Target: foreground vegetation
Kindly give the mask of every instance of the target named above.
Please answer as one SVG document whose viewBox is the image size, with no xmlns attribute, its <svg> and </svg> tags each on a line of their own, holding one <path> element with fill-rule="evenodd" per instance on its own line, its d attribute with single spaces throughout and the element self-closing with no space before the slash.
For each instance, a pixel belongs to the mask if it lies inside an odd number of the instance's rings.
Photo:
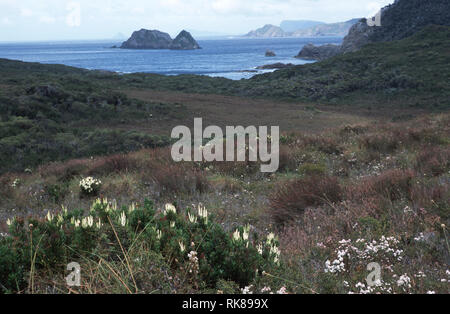
<svg viewBox="0 0 450 314">
<path fill-rule="evenodd" d="M 271 293 L 448 293 L 449 268 L 450 164 L 450 114 L 434 114 L 407 121 L 347 125 L 318 135 L 291 133 L 282 135 L 281 166 L 278 173 L 262 175 L 257 163 L 173 163 L 166 148 L 144 150 L 128 154 L 47 164 L 32 173 L 9 173 L 0 177 L 0 206 L 4 221 L 0 243 L 0 286 L 3 292 L 54 293 L 68 292 L 99 293 Z M 82 268 L 81 287 L 67 287 L 65 280 L 67 263 L 77 261 Z M 381 281 L 375 286 L 367 286 L 368 264 L 374 262 L 381 265 Z"/>
</svg>

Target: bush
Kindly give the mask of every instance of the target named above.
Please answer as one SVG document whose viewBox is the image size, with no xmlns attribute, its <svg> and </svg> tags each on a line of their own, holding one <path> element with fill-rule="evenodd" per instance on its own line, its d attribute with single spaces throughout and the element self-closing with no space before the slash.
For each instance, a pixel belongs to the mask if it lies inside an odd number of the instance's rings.
<svg viewBox="0 0 450 314">
<path fill-rule="evenodd" d="M 325 166 L 321 164 L 316 164 L 306 163 L 299 167 L 299 173 L 306 176 L 322 176 L 326 174 L 326 168 Z"/>
<path fill-rule="evenodd" d="M 273 194 L 270 197 L 271 214 L 277 224 L 283 225 L 290 220 L 294 219 L 297 215 L 302 214 L 306 208 L 313 206 L 318 206 L 330 202 L 334 203 L 342 200 L 342 189 L 336 177 L 324 177 L 313 176 L 302 179 L 293 180 L 282 186 Z"/>
<path fill-rule="evenodd" d="M 155 167 L 150 175 L 164 193 L 185 193 L 189 194 L 197 192 L 201 193 L 205 192 L 209 187 L 209 183 L 203 172 L 182 164 L 162 164 L 158 167 Z"/>
<path fill-rule="evenodd" d="M 60 212 L 53 214 L 49 212 L 45 219 L 30 218 L 27 222 L 17 217 L 8 223 L 10 236 L 0 241 L 0 273 L 2 285 L 6 285 L 8 291 L 18 291 L 24 287 L 24 273 L 32 265 L 36 272 L 42 274 L 65 265 L 73 260 L 110 263 L 114 263 L 118 256 L 127 259 L 128 252 L 141 247 L 140 257 L 131 263 L 138 263 L 148 255 L 155 254 L 162 256 L 167 264 L 195 286 L 214 288 L 219 282 L 230 281 L 238 283 L 242 287 L 249 284 L 262 271 L 272 269 L 280 263 L 280 253 L 277 240 L 270 234 L 266 240 L 258 241 L 256 236 L 250 237 L 250 227 L 238 228 L 233 235 L 226 231 L 221 224 L 216 223 L 206 209 L 200 206 L 195 212 L 189 208 L 184 211 L 177 210 L 174 205 L 167 204 L 162 212 L 157 212 L 154 208 L 153 202 L 147 200 L 142 204 L 132 204 L 128 207 L 119 208 L 115 202 L 98 199 L 94 203 L 86 217 L 84 210 L 77 210 L 70 212 L 65 208 Z M 123 278 L 125 282 L 131 278 Z"/>
<path fill-rule="evenodd" d="M 399 139 L 394 136 L 393 134 L 389 133 L 382 134 L 376 134 L 364 136 L 359 139 L 360 146 L 370 151 L 381 153 L 391 153 L 395 151 L 399 146 Z"/>
<path fill-rule="evenodd" d="M 14 247 L 13 239 L 4 239 L 0 238 L 0 293 L 9 293 L 22 290 L 25 286 L 25 282 L 26 282 L 24 277 L 26 269 L 24 265 L 20 255 Z"/>
<path fill-rule="evenodd" d="M 386 197 L 393 201 L 397 200 L 403 197 L 410 198 L 410 194 L 413 183 L 413 180 L 415 176 L 414 172 L 410 170 L 395 170 L 387 170 L 379 176 L 373 178 L 367 182 L 370 189 L 375 193 Z"/>
<path fill-rule="evenodd" d="M 88 160 L 75 159 L 65 162 L 54 162 L 44 166 L 39 167 L 38 172 L 43 176 L 55 176 L 59 181 L 64 182 L 69 181 L 75 177 L 83 174 L 87 170 L 88 166 Z"/>
<path fill-rule="evenodd" d="M 137 161 L 129 155 L 118 154 L 110 156 L 99 158 L 95 160 L 93 165 L 90 167 L 89 174 L 92 175 L 102 175 L 136 170 L 137 166 Z"/>
<path fill-rule="evenodd" d="M 446 149 L 438 147 L 424 147 L 423 151 L 421 151 L 417 157 L 415 169 L 425 174 L 429 174 L 433 176 L 439 176 L 447 172 L 450 167 L 450 149 Z"/>
<path fill-rule="evenodd" d="M 67 183 L 62 183 L 64 184 L 49 184 L 45 186 L 45 191 L 46 193 L 54 203 L 58 203 L 63 200 L 65 196 L 68 192 L 68 187 Z"/>
<path fill-rule="evenodd" d="M 92 177 L 88 177 L 83 179 L 80 181 L 80 190 L 82 195 L 85 196 L 94 196 L 98 195 L 99 192 L 101 187 L 102 182 L 99 180 Z"/>
</svg>

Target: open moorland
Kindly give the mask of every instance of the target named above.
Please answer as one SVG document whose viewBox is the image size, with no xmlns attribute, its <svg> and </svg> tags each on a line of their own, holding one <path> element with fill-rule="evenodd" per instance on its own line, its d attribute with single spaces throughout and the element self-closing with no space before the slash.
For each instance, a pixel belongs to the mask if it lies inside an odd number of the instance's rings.
<svg viewBox="0 0 450 314">
<path fill-rule="evenodd" d="M 443 26 L 431 26 L 410 37 L 399 41 L 372 44 L 357 52 L 339 56 L 319 63 L 285 69 L 241 81 L 195 76 L 167 77 L 142 73 L 125 75 L 60 66 L 0 60 L 0 290 L 4 293 L 398 293 L 448 293 L 450 251 L 448 233 L 450 209 L 450 114 L 450 29 Z M 174 163 L 170 155 L 171 129 L 178 125 L 192 126 L 194 117 L 203 117 L 205 125 L 277 125 L 281 128 L 280 167 L 275 174 L 262 174 L 258 162 L 216 162 Z M 68 287 L 65 278 L 69 262 L 78 262 L 82 268 L 81 287 Z M 367 264 L 378 261 L 383 277 L 373 287 L 367 284 Z"/>
</svg>

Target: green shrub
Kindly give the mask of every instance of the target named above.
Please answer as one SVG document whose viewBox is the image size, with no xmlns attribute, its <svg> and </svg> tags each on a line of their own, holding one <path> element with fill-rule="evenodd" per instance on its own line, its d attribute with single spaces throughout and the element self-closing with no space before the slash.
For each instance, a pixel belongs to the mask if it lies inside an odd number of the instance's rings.
<svg viewBox="0 0 450 314">
<path fill-rule="evenodd" d="M 50 184 L 45 186 L 45 189 L 46 193 L 54 203 L 57 203 L 63 200 L 68 191 L 68 187 L 67 183 L 62 183 L 64 184 Z"/>
<path fill-rule="evenodd" d="M 306 176 L 321 176 L 326 174 L 326 166 L 322 164 L 317 164 L 305 163 L 299 167 L 299 173 Z"/>
<path fill-rule="evenodd" d="M 272 269 L 279 264 L 280 253 L 277 242 L 273 235 L 259 243 L 256 236 L 250 237 L 250 227 L 238 228 L 233 235 L 228 232 L 210 216 L 205 208 L 199 207 L 196 214 L 189 208 L 184 211 L 178 211 L 173 205 L 167 204 L 162 212 L 157 212 L 154 208 L 153 202 L 147 200 L 142 204 L 132 204 L 128 207 L 119 208 L 115 202 L 109 202 L 105 199 L 97 199 L 88 213 L 82 210 L 68 211 L 64 206 L 61 212 L 53 214 L 49 212 L 45 218 L 34 218 L 27 221 L 17 218 L 9 222 L 9 236 L 0 243 L 1 256 L 0 275 L 10 274 L 6 278 L 0 277 L 7 291 L 16 291 L 23 287 L 24 273 L 32 266 L 36 273 L 61 269 L 73 260 L 91 260 L 95 262 L 101 259 L 111 262 L 137 247 L 143 248 L 137 260 L 145 259 L 148 254 L 160 254 L 172 270 L 177 270 L 196 286 L 215 288 L 219 282 L 228 281 L 237 283 L 242 287 L 249 284 L 262 271 Z"/>
</svg>

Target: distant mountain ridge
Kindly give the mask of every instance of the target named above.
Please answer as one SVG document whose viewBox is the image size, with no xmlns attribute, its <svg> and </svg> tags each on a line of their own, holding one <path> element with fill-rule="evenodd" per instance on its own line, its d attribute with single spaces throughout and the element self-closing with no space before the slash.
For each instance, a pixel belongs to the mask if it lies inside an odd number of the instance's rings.
<svg viewBox="0 0 450 314">
<path fill-rule="evenodd" d="M 293 34 L 293 37 L 316 37 L 325 36 L 330 37 L 334 36 L 339 37 L 343 37 L 347 35 L 351 27 L 361 19 L 357 19 L 353 19 L 343 22 L 334 23 L 317 25 L 310 28 L 295 31 Z"/>
<path fill-rule="evenodd" d="M 287 33 L 283 31 L 284 30 L 279 27 L 274 25 L 268 24 L 261 28 L 251 31 L 243 37 L 258 38 L 270 38 L 283 37 L 287 37 Z"/>
<path fill-rule="evenodd" d="M 320 25 L 325 24 L 327 23 L 319 21 L 303 20 L 286 20 L 281 22 L 280 26 L 284 32 L 294 32 L 296 31 L 314 27 Z"/>
<path fill-rule="evenodd" d="M 361 19 L 353 19 L 348 21 L 343 22 L 326 24 L 327 23 L 312 21 L 283 21 L 280 26 L 268 24 L 261 28 L 251 31 L 243 37 L 254 38 L 273 38 L 296 37 L 343 37 L 348 34 L 350 28 Z M 292 31 L 285 31 L 298 27 L 300 27 Z"/>
</svg>

